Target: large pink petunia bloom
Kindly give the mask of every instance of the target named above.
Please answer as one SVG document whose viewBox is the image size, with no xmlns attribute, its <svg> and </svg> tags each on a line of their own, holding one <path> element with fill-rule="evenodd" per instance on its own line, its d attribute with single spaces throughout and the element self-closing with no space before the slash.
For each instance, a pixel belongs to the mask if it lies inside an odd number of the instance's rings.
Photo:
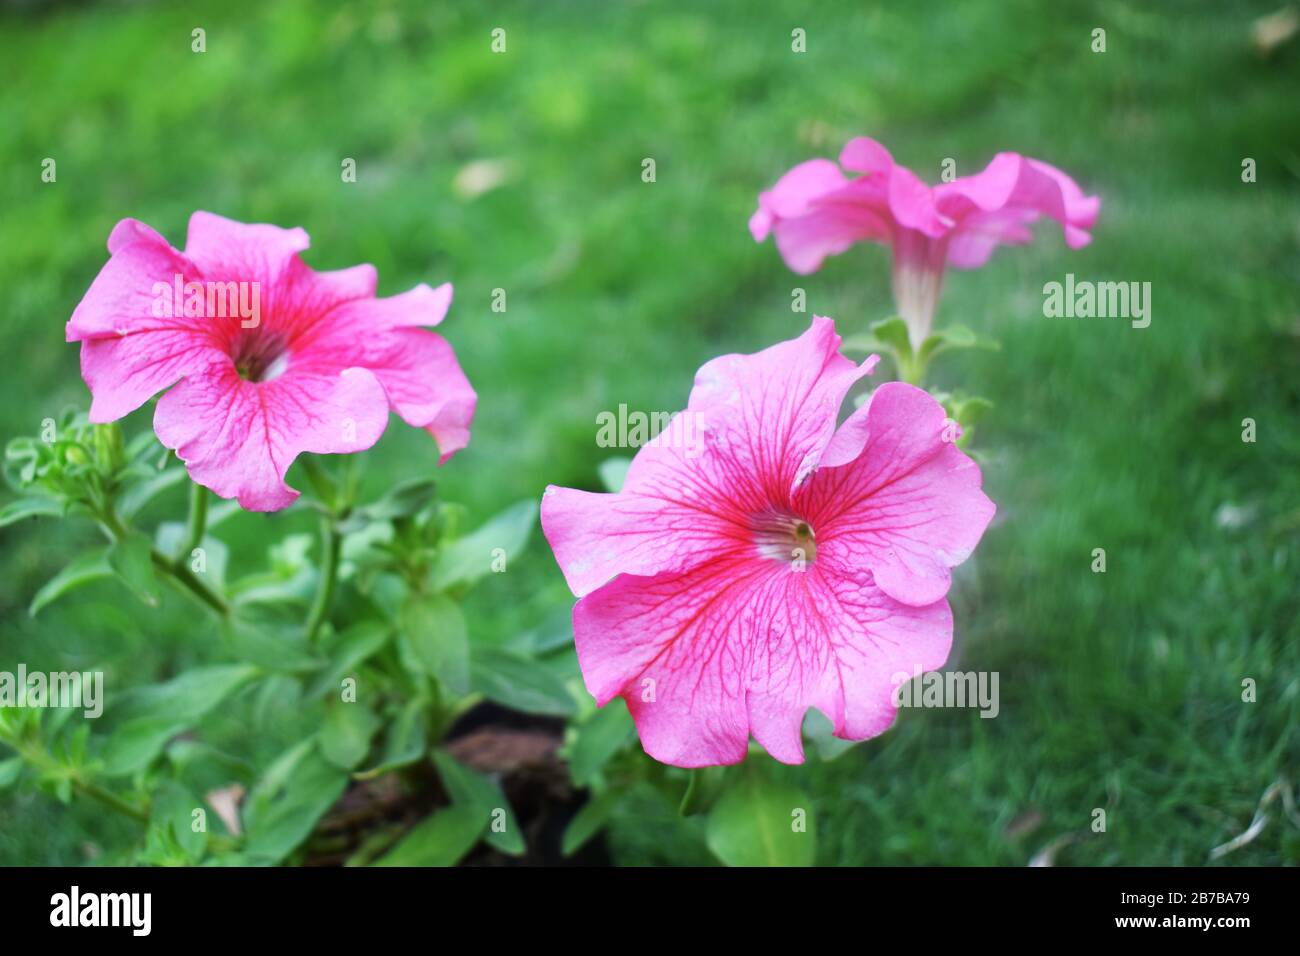
<svg viewBox="0 0 1300 956">
<path fill-rule="evenodd" d="M 840 254 L 862 239 L 889 244 L 893 250 L 893 288 L 896 306 L 909 328 L 914 349 L 929 335 L 946 265 L 968 270 L 985 264 L 998 244 L 1026 244 L 1033 238 L 1029 225 L 1044 214 L 1059 222 L 1071 249 L 1086 246 L 1099 209 L 1099 197 L 1085 195 L 1072 178 L 1049 164 L 1011 152 L 998 153 L 981 173 L 931 187 L 906 168 L 896 164 L 885 147 L 870 138 L 856 137 L 844 147 L 837 163 L 817 158 L 792 167 L 770 190 L 759 194 L 758 208 L 749 221 L 750 233 L 760 243 L 771 233 L 784 260 L 792 270 L 803 275 L 817 271 L 827 256 Z M 847 177 L 844 170 L 862 175 Z"/>
<path fill-rule="evenodd" d="M 816 316 L 805 334 L 752 355 L 723 355 L 699 369 L 686 411 L 704 431 L 703 447 L 642 446 L 617 495 L 548 487 L 540 509 L 543 529 L 577 601 L 573 614 L 577 652 L 587 688 L 601 707 L 617 695 L 626 699 L 646 751 L 661 762 L 687 767 L 736 763 L 745 757 L 750 734 L 775 758 L 792 764 L 803 760 L 801 724 L 809 706 L 827 715 L 841 739 L 862 740 L 884 732 L 897 715 L 892 697 L 897 675 L 942 666 L 951 646 L 950 568 L 968 557 L 994 513 L 975 464 L 952 443 L 944 411 L 925 391 L 902 383 L 884 384 L 837 429 L 837 415 L 850 386 L 874 367 L 875 357 L 858 366 L 842 356 L 832 320 Z"/>
<path fill-rule="evenodd" d="M 164 445 L 175 450 L 196 482 L 252 511 L 286 508 L 299 494 L 283 480 L 299 453 L 350 453 L 372 447 L 385 429 L 390 409 L 435 437 L 443 461 L 466 445 L 477 398 L 446 339 L 419 326 L 437 326 L 450 306 L 452 287 L 421 285 L 391 298 L 376 299 L 376 270 L 368 264 L 330 272 L 315 272 L 299 259 L 310 243 L 304 230 L 240 223 L 201 211 L 191 216 L 184 254 L 145 224 L 129 219 L 119 222 L 108 239 L 109 259 L 67 323 L 67 341 L 81 341 L 81 373 L 92 393 L 91 422 L 109 422 L 124 416 L 165 388 L 154 415 L 155 431 Z"/>
</svg>

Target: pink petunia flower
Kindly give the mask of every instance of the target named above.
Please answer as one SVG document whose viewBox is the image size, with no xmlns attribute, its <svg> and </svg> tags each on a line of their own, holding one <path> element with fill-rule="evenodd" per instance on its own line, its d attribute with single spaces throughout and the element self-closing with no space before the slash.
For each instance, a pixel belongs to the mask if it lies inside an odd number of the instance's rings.
<svg viewBox="0 0 1300 956">
<path fill-rule="evenodd" d="M 577 601 L 573 614 L 577 652 L 587 688 L 601 707 L 617 695 L 626 698 L 646 751 L 661 762 L 688 767 L 736 763 L 745 757 L 750 734 L 775 758 L 793 764 L 803 760 L 801 726 L 807 708 L 815 707 L 830 719 L 838 737 L 857 741 L 883 733 L 897 715 L 892 696 L 898 674 L 941 667 L 951 646 L 950 569 L 970 555 L 996 509 L 982 491 L 979 467 L 953 444 L 943 408 L 924 391 L 902 383 L 883 384 L 837 429 L 837 415 L 850 386 L 874 367 L 876 356 L 859 366 L 842 356 L 832 320 L 816 316 L 805 334 L 752 355 L 720 356 L 699 369 L 686 412 L 703 422 L 704 450 L 665 443 L 640 448 L 619 494 L 599 494 L 551 486 L 540 508 L 544 531 Z"/>
<path fill-rule="evenodd" d="M 421 327 L 438 325 L 453 298 L 450 283 L 433 289 L 423 284 L 392 298 L 375 299 L 376 271 L 370 264 L 317 273 L 299 259 L 310 243 L 304 230 L 238 223 L 200 210 L 190 218 L 185 253 L 178 252 L 152 228 L 130 218 L 119 222 L 108 239 L 110 257 L 67 323 L 67 341 L 81 341 L 81 370 L 93 397 L 89 420 L 104 423 L 123 417 L 165 388 L 154 415 L 155 432 L 164 445 L 175 450 L 196 482 L 252 511 L 286 508 L 299 494 L 283 480 L 299 453 L 350 453 L 372 447 L 385 429 L 390 409 L 436 438 L 443 462 L 468 443 L 476 396 L 446 339 Z"/>
<path fill-rule="evenodd" d="M 1029 225 L 1043 213 L 1060 223 L 1070 248 L 1087 246 L 1099 208 L 1099 197 L 1085 195 L 1073 179 L 1053 166 L 1012 152 L 999 153 L 981 173 L 931 187 L 906 168 L 895 164 L 887 149 L 872 139 L 858 136 L 844 147 L 837 163 L 817 158 L 792 167 L 769 191 L 763 192 L 748 227 L 757 242 L 772 234 L 783 259 L 792 270 L 803 275 L 817 271 L 827 256 L 839 254 L 863 239 L 893 246 L 893 288 L 896 306 L 908 326 L 914 349 L 929 335 L 946 265 L 968 270 L 984 265 L 998 244 L 1026 244 L 1033 238 Z M 842 170 L 863 174 L 850 180 Z"/>
</svg>

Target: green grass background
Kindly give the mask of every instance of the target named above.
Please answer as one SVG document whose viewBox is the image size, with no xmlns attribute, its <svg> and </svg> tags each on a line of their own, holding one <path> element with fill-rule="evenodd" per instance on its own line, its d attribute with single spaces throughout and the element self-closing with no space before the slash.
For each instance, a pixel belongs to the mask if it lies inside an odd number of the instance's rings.
<svg viewBox="0 0 1300 956">
<path fill-rule="evenodd" d="M 37 432 L 41 419 L 89 400 L 62 326 L 106 257 L 104 241 L 118 218 L 140 217 L 180 245 L 192 209 L 308 229 L 315 268 L 374 262 L 383 294 L 451 279 L 457 297 L 444 328 L 481 397 L 470 448 L 438 472 L 444 494 L 484 517 L 550 483 L 596 487 L 595 414 L 608 408 L 679 409 L 698 365 L 724 351 L 754 351 L 807 326 L 789 307 L 794 286 L 848 334 L 891 312 L 886 252 L 859 247 L 799 279 L 745 230 L 757 194 L 790 166 L 866 132 L 931 182 L 947 156 L 967 175 L 1005 148 L 1057 163 L 1104 200 L 1092 247 L 1072 253 L 1050 225 L 1031 248 L 1000 250 L 982 271 L 949 275 L 938 321 L 964 323 L 1003 341 L 1003 351 L 940 359 L 934 380 L 987 395 L 997 406 L 976 438 L 999 515 L 954 588 L 958 667 L 1001 672 L 1001 715 L 983 721 L 972 711 L 905 711 L 894 729 L 834 762 L 759 769 L 810 791 L 824 864 L 1020 864 L 1066 833 L 1057 864 L 1204 864 L 1211 849 L 1245 829 L 1268 785 L 1300 771 L 1300 255 L 1300 42 L 1260 58 L 1250 45 L 1250 22 L 1276 5 L 1265 2 L 741 3 L 210 3 L 21 4 L 0 14 L 0 436 Z M 0 668 L 104 668 L 110 689 L 162 678 L 214 654 L 180 599 L 149 614 L 108 585 L 79 593 L 32 621 L 24 610 L 34 590 L 96 534 L 88 526 L 45 521 L 0 531 Z M 0 863 L 78 863 L 133 831 L 93 808 L 0 794 Z M 490 576 L 471 601 L 473 637 L 489 642 L 534 625 L 569 598 L 540 534 L 508 574 Z M 1043 319 L 1041 287 L 1065 276 L 1151 282 L 1154 321 L 1143 331 L 1122 321 Z M 667 804 L 630 799 L 617 818 L 610 846 L 622 863 L 699 862 L 698 821 L 677 821 Z M 435 469 L 428 438 L 395 422 L 370 458 L 369 488 Z M 261 567 L 267 538 L 311 524 L 286 515 L 239 517 L 225 527 L 238 571 Z M 1300 861 L 1300 831 L 1275 802 L 1262 834 L 1223 862 L 1256 864 Z M 509 180 L 471 200 L 452 187 L 467 162 L 503 160 Z M 182 513 L 180 492 L 151 512 L 157 519 Z M 1108 810 L 1107 833 L 1087 833 L 1096 807 Z M 507 29 L 507 54 L 490 52 L 492 28 Z M 57 159 L 58 183 L 40 182 L 43 158 Z M 358 182 L 340 182 L 342 158 L 357 160 Z M 190 52 L 192 28 L 207 30 L 207 53 Z M 1107 574 L 1089 571 L 1095 547 L 1107 549 Z M 1241 182 L 1242 158 L 1257 160 L 1258 182 Z M 507 290 L 507 313 L 490 311 L 492 289 Z M 793 28 L 807 30 L 807 53 L 791 53 Z M 1106 53 L 1090 51 L 1092 28 L 1107 30 Z M 1258 702 L 1240 701 L 1244 677 L 1258 682 Z M 641 182 L 644 157 L 656 159 L 657 183 Z M 1258 442 L 1240 440 L 1245 417 L 1257 421 Z M 148 408 L 126 424 L 147 429 Z"/>
</svg>

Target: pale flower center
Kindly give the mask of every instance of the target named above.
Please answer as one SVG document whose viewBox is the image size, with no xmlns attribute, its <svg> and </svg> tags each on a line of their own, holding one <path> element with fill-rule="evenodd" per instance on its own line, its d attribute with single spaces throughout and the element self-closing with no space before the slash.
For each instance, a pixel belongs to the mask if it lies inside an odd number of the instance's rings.
<svg viewBox="0 0 1300 956">
<path fill-rule="evenodd" d="M 242 379 L 253 382 L 267 382 L 279 377 L 288 368 L 289 356 L 287 344 L 280 335 L 259 331 L 240 335 L 232 344 L 230 354 L 238 373 Z"/>
<path fill-rule="evenodd" d="M 793 515 L 776 513 L 755 516 L 752 525 L 753 540 L 759 557 L 785 562 L 800 570 L 816 561 L 816 546 L 814 530 L 807 522 Z"/>
</svg>

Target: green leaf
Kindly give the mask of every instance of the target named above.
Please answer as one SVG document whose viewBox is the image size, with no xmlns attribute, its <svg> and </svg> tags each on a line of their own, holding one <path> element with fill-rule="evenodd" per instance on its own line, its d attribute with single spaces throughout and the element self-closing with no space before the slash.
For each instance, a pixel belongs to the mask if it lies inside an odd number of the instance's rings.
<svg viewBox="0 0 1300 956">
<path fill-rule="evenodd" d="M 121 516 L 128 519 L 132 518 L 148 504 L 153 498 L 177 484 L 187 476 L 185 469 L 177 467 L 158 472 L 131 486 L 122 494 L 118 510 Z M 152 439 L 152 435 L 145 434 Z"/>
<path fill-rule="evenodd" d="M 632 460 L 626 457 L 615 457 L 604 460 L 598 467 L 598 474 L 604 487 L 608 492 L 615 493 L 619 492 L 625 482 Z"/>
<path fill-rule="evenodd" d="M 205 809 L 205 818 L 208 812 L 197 798 L 184 787 L 174 781 L 166 780 L 161 782 L 152 794 L 150 807 L 151 825 L 170 833 L 191 863 L 202 859 L 207 843 L 208 833 L 206 829 L 195 832 L 194 825 L 194 809 Z"/>
<path fill-rule="evenodd" d="M 257 822 L 257 816 L 265 808 L 270 805 L 288 783 L 299 765 L 311 755 L 318 745 L 314 736 L 302 740 L 291 746 L 277 757 L 264 771 L 249 793 L 244 805 L 244 823 L 249 826 Z"/>
<path fill-rule="evenodd" d="M 222 622 L 222 631 L 234 656 L 272 672 L 295 674 L 308 673 L 325 666 L 327 661 L 314 653 L 302 638 L 298 628 L 281 627 L 272 623 L 251 619 L 246 611 L 230 617 Z"/>
<path fill-rule="evenodd" d="M 250 721 L 244 726 L 252 733 L 272 732 L 297 718 L 303 706 L 304 695 L 300 679 L 296 676 L 279 673 L 272 673 L 261 677 L 250 695 Z"/>
<path fill-rule="evenodd" d="M 169 740 L 187 729 L 188 725 L 185 721 L 163 716 L 150 716 L 127 721 L 113 731 L 108 740 L 104 754 L 105 772 L 111 776 L 129 775 L 148 766 L 159 755 Z"/>
<path fill-rule="evenodd" d="M 544 665 L 513 652 L 492 647 L 476 647 L 471 654 L 471 688 L 489 699 L 524 713 L 539 714 L 565 717 L 573 714 L 576 708 L 575 702 L 562 679 Z"/>
<path fill-rule="evenodd" d="M 245 665 L 224 665 L 190 670 L 169 682 L 131 692 L 121 709 L 131 717 L 115 729 L 109 737 L 104 756 L 107 772 L 111 775 L 125 775 L 149 766 L 172 738 L 185 731 L 258 673 L 258 669 Z"/>
<path fill-rule="evenodd" d="M 127 442 L 126 457 L 133 462 L 147 457 L 157 450 L 156 437 L 150 428 L 137 433 L 134 438 Z"/>
<path fill-rule="evenodd" d="M 232 517 L 242 514 L 246 514 L 240 506 L 237 500 L 221 501 L 215 504 L 210 504 L 208 515 L 207 528 L 210 532 Z"/>
<path fill-rule="evenodd" d="M 436 589 L 444 590 L 453 586 L 471 583 L 495 569 L 504 569 L 507 561 L 522 551 L 537 517 L 538 507 L 536 501 L 526 500 L 516 503 L 470 534 L 452 541 L 441 549 L 435 570 L 433 584 Z"/>
<path fill-rule="evenodd" d="M 965 428 L 973 426 L 979 421 L 994 407 L 991 401 L 977 397 L 970 397 L 954 403 L 952 409 L 952 416 Z"/>
<path fill-rule="evenodd" d="M 384 569 L 392 565 L 395 533 L 392 523 L 387 521 L 364 522 L 360 521 L 354 524 L 350 519 L 339 524 L 339 531 L 345 535 L 341 546 L 342 571 L 347 577 L 369 568 Z"/>
<path fill-rule="evenodd" d="M 561 649 L 572 649 L 574 645 L 574 636 L 572 624 L 572 606 L 567 604 L 553 607 L 536 627 L 516 635 L 510 639 L 507 645 L 509 649 L 529 657 L 548 655 Z"/>
<path fill-rule="evenodd" d="M 243 813 L 246 835 L 245 853 L 258 862 L 278 863 L 309 836 L 320 818 L 332 807 L 347 785 L 347 774 L 325 759 L 316 748 L 314 739 L 310 738 L 291 748 L 275 761 L 251 792 Z"/>
<path fill-rule="evenodd" d="M 158 551 L 171 558 L 181 560 L 200 576 L 211 580 L 219 587 L 224 584 L 229 552 L 224 542 L 209 535 L 203 537 L 198 547 L 204 550 L 205 571 L 199 572 L 193 568 L 193 558 L 191 553 L 180 554 L 181 548 L 188 543 L 189 530 L 186 524 L 181 522 L 165 522 L 160 524 L 155 534 L 155 544 Z"/>
<path fill-rule="evenodd" d="M 313 595 L 317 577 L 311 568 L 304 567 L 291 574 L 283 574 L 276 572 L 251 575 L 235 582 L 227 589 L 235 603 L 242 607 L 257 605 L 306 605 Z"/>
<path fill-rule="evenodd" d="M 0 509 L 0 528 L 13 524 L 26 518 L 40 516 L 64 516 L 64 504 L 60 499 L 43 497 L 26 497 L 9 503 Z"/>
<path fill-rule="evenodd" d="M 379 719 L 361 704 L 338 701 L 330 705 L 320 732 L 320 749 L 325 758 L 342 769 L 351 770 L 366 756 L 370 749 L 371 740 L 379 726 Z"/>
<path fill-rule="evenodd" d="M 692 816 L 706 812 L 716 801 L 725 788 L 729 778 L 725 767 L 703 767 L 688 771 L 690 778 L 679 808 L 680 815 L 686 817 Z"/>
<path fill-rule="evenodd" d="M 336 692 L 340 689 L 342 680 L 347 677 L 355 677 L 357 669 L 386 646 L 393 636 L 392 628 L 386 621 L 366 620 L 350 626 L 335 638 L 328 652 L 331 662 L 329 667 L 312 686 L 309 696 L 319 696 L 327 691 Z"/>
<path fill-rule="evenodd" d="M 485 840 L 501 852 L 515 856 L 522 855 L 526 849 L 521 830 L 510 805 L 498 784 L 493 780 L 465 766 L 444 750 L 434 750 L 432 756 L 444 786 L 453 803 L 473 808 L 486 822 Z"/>
<path fill-rule="evenodd" d="M 810 803 L 803 793 L 783 785 L 760 780 L 756 773 L 748 772 L 734 782 L 722 795 L 709 814 L 706 829 L 706 843 L 711 852 L 728 866 L 811 866 L 815 857 L 815 833 Z M 798 832 L 801 822 L 806 824 L 806 832 Z"/>
<path fill-rule="evenodd" d="M 820 759 L 824 761 L 833 760 L 854 747 L 860 742 L 840 739 L 833 735 L 834 726 L 830 720 L 816 708 L 809 708 L 805 715 L 802 730 L 805 739 L 812 743 Z"/>
<path fill-rule="evenodd" d="M 298 480 L 305 479 L 316 499 L 328 506 L 331 510 L 338 499 L 338 482 L 332 470 L 326 467 L 318 457 L 308 458 L 304 456 L 297 459 L 295 476 Z"/>
<path fill-rule="evenodd" d="M 373 503 L 365 506 L 361 509 L 367 517 L 373 520 L 385 520 L 412 516 L 416 514 L 434 498 L 437 486 L 435 481 L 423 477 L 398 483 L 388 493 Z"/>
<path fill-rule="evenodd" d="M 161 598 L 159 583 L 154 571 L 151 542 L 143 533 L 133 532 L 115 542 L 108 548 L 107 559 L 113 570 L 133 594 L 150 607 L 157 607 Z"/>
<path fill-rule="evenodd" d="M 931 333 L 922 344 L 918 353 L 920 359 L 923 363 L 948 350 L 978 348 L 993 351 L 1000 351 L 1000 344 L 992 340 L 979 337 L 973 330 L 961 325 L 952 325 Z"/>
<path fill-rule="evenodd" d="M 85 584 L 113 576 L 113 569 L 109 564 L 106 551 L 98 550 L 77 557 L 40 588 L 33 599 L 29 609 L 29 615 L 34 616 L 47 606 L 65 594 Z"/>
<path fill-rule="evenodd" d="M 469 692 L 470 682 L 469 646 L 465 619 L 459 606 L 445 595 L 413 596 L 404 603 L 399 616 L 399 642 L 408 665 L 425 674 L 441 681 L 455 694 L 462 696 Z"/>
<path fill-rule="evenodd" d="M 292 578 L 302 570 L 309 569 L 311 563 L 309 557 L 316 543 L 315 537 L 305 533 L 289 534 L 268 548 L 268 556 L 273 573 L 282 578 Z"/>
<path fill-rule="evenodd" d="M 291 534 L 268 548 L 269 571 L 250 575 L 234 582 L 228 590 L 237 605 L 264 604 L 307 604 L 313 597 L 319 576 L 310 559 L 310 554 L 316 542 L 315 537 L 309 534 Z"/>
<path fill-rule="evenodd" d="M 453 866 L 476 844 L 488 821 L 473 807 L 465 805 L 454 805 L 436 812 L 418 824 L 390 851 L 373 865 L 378 866 L 400 866 L 445 867 Z"/>
<path fill-rule="evenodd" d="M 429 701 L 417 699 L 408 702 L 388 729 L 385 744 L 384 756 L 376 766 L 354 774 L 354 780 L 369 780 L 402 767 L 408 766 L 422 759 L 427 748 L 427 741 L 425 725 L 425 714 Z"/>
<path fill-rule="evenodd" d="M 146 828 L 144 846 L 136 851 L 133 861 L 136 865 L 156 867 L 178 867 L 196 863 L 180 844 L 168 820 L 151 819 Z"/>
<path fill-rule="evenodd" d="M 245 664 L 236 664 L 193 668 L 168 682 L 131 691 L 123 707 L 124 712 L 134 718 L 149 717 L 164 718 L 191 724 L 208 713 L 237 690 L 260 673 L 257 667 Z"/>
<path fill-rule="evenodd" d="M 202 774 L 219 773 L 227 778 L 250 779 L 256 775 L 256 768 L 241 758 L 214 747 L 205 742 L 181 736 L 165 747 L 166 758 L 177 777 L 186 776 L 191 769 Z"/>
<path fill-rule="evenodd" d="M 911 361 L 913 354 L 907 323 L 900 317 L 894 316 L 874 323 L 870 327 L 871 335 L 897 357 L 905 361 Z"/>
<path fill-rule="evenodd" d="M 941 393 L 934 396 L 943 405 L 948 416 L 959 424 L 962 436 L 955 441 L 958 448 L 967 449 L 975 432 L 976 423 L 982 420 L 993 407 L 993 403 L 984 398 L 959 394 L 951 395 Z"/>
<path fill-rule="evenodd" d="M 609 790 L 588 801 L 570 821 L 563 835 L 561 853 L 567 857 L 572 855 L 602 830 L 608 821 L 620 795 L 618 791 Z"/>
<path fill-rule="evenodd" d="M 20 777 L 24 768 L 24 763 L 21 757 L 14 757 L 0 762 L 0 791 L 14 784 Z"/>
<path fill-rule="evenodd" d="M 42 730 L 46 740 L 52 740 L 71 719 L 75 711 L 71 708 L 53 708 L 45 719 Z M 81 680 L 81 675 L 74 671 L 72 675 L 74 680 Z M 82 728 L 88 728 L 88 724 L 82 723 Z M 90 694 L 94 692 L 92 687 Z"/>
<path fill-rule="evenodd" d="M 622 698 L 615 698 L 594 714 L 590 719 L 578 726 L 573 740 L 566 751 L 571 775 L 575 786 L 584 787 L 592 785 L 609 759 L 630 741 L 635 732 L 634 723 Z"/>
<path fill-rule="evenodd" d="M 847 335 L 842 340 L 840 350 L 845 353 L 878 353 L 890 351 L 889 347 L 872 336 L 865 334 Z"/>
</svg>

